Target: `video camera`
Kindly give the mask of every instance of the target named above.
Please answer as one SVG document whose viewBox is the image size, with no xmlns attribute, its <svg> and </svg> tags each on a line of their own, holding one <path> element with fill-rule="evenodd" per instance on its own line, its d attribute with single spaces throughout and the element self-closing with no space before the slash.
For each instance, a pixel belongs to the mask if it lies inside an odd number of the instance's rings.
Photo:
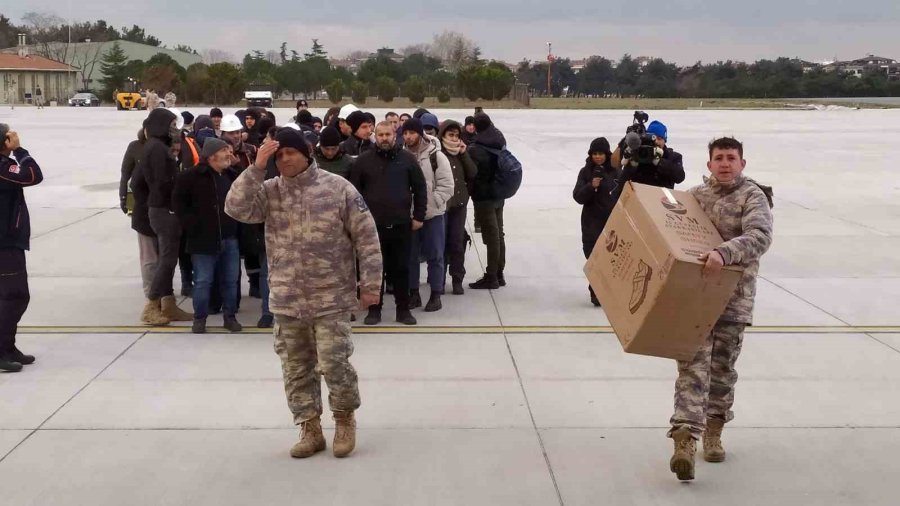
<svg viewBox="0 0 900 506">
<path fill-rule="evenodd" d="M 655 156 L 656 142 L 656 136 L 652 134 L 647 133 L 645 124 L 649 119 L 649 115 L 643 111 L 634 111 L 633 122 L 626 130 L 626 135 L 624 139 L 624 143 L 626 147 L 622 152 L 623 158 L 640 165 L 644 165 L 653 164 Z"/>
</svg>

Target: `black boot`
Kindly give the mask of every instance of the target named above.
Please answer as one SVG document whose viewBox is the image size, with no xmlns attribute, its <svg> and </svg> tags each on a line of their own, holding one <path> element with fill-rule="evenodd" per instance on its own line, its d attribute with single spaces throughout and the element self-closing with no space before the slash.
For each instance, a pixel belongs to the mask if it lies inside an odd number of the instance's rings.
<svg viewBox="0 0 900 506">
<path fill-rule="evenodd" d="M 23 365 L 32 365 L 35 361 L 35 357 L 31 355 L 27 355 L 23 353 L 16 347 L 14 347 L 12 352 L 9 357 L 12 361 L 17 362 Z"/>
<path fill-rule="evenodd" d="M 258 273 L 248 275 L 249 283 L 249 296 L 253 298 L 261 298 L 260 294 L 259 279 L 259 273 Z"/>
<path fill-rule="evenodd" d="M 0 357 L 0 371 L 9 372 L 19 372 L 23 369 L 23 365 L 19 362 L 14 361 L 11 357 L 5 355 Z"/>
<path fill-rule="evenodd" d="M 422 301 L 419 289 L 415 289 L 410 291 L 410 295 L 409 310 L 418 308 L 422 306 Z"/>
<path fill-rule="evenodd" d="M 237 321 L 235 316 L 224 316 L 224 327 L 231 332 L 240 332 L 243 328 L 241 324 Z"/>
<path fill-rule="evenodd" d="M 425 312 L 434 312 L 438 311 L 442 309 L 441 294 L 437 292 L 432 291 L 430 298 L 424 309 Z"/>
<path fill-rule="evenodd" d="M 192 292 L 193 288 L 191 284 L 189 283 L 182 283 L 181 290 L 181 296 L 188 297 L 192 297 Z"/>
<path fill-rule="evenodd" d="M 371 326 L 379 324 L 381 321 L 381 309 L 377 308 L 370 308 L 367 315 L 364 320 L 364 324 Z"/>
<path fill-rule="evenodd" d="M 502 271 L 499 271 L 497 275 L 498 285 L 501 287 L 505 287 L 506 283 L 504 275 Z"/>
<path fill-rule="evenodd" d="M 452 293 L 455 295 L 463 295 L 465 292 L 463 285 L 463 282 L 461 278 L 453 278 L 452 285 Z"/>
<path fill-rule="evenodd" d="M 413 316 L 409 310 L 398 309 L 396 313 L 396 321 L 405 325 L 417 325 L 417 320 Z"/>
<path fill-rule="evenodd" d="M 202 319 L 194 319 L 192 325 L 192 333 L 197 334 L 206 334 L 206 319 L 204 318 Z"/>
<path fill-rule="evenodd" d="M 597 298 L 595 293 L 592 288 L 589 287 L 591 304 L 592 303 L 595 307 L 601 307 L 601 303 L 600 302 Z"/>
<path fill-rule="evenodd" d="M 269 314 L 263 314 L 258 321 L 257 328 L 273 328 L 274 324 L 274 319 L 273 315 Z"/>
<path fill-rule="evenodd" d="M 497 277 L 489 274 L 485 274 L 484 277 L 477 281 L 468 285 L 472 289 L 498 289 L 500 286 Z"/>
</svg>

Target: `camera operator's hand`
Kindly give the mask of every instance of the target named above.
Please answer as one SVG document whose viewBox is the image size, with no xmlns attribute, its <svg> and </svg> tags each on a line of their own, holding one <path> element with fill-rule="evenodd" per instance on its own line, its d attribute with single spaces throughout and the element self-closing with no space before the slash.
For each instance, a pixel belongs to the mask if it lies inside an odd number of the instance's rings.
<svg viewBox="0 0 900 506">
<path fill-rule="evenodd" d="M 653 163 L 654 165 L 658 165 L 660 161 L 663 157 L 665 153 L 665 151 L 661 148 L 657 146 L 657 147 L 654 148 L 654 154 Z"/>
<path fill-rule="evenodd" d="M 598 177 L 594 177 L 591 182 L 592 187 L 595 189 L 599 188 L 602 181 L 602 178 Z"/>
</svg>

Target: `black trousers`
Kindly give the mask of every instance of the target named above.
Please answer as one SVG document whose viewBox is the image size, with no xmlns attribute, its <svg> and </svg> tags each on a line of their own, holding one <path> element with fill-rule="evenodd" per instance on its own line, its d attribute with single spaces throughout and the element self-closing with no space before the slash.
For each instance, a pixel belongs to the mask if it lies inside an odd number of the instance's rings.
<svg viewBox="0 0 900 506">
<path fill-rule="evenodd" d="M 378 305 L 369 307 L 379 309 L 383 307 L 384 293 L 384 276 L 388 279 L 394 288 L 394 298 L 398 309 L 408 309 L 410 296 L 409 289 L 409 261 L 411 253 L 412 231 L 410 222 L 387 227 L 382 225 L 377 227 L 383 259 L 384 273 L 380 290 L 381 299 Z"/>
<path fill-rule="evenodd" d="M 475 216 L 481 227 L 482 240 L 486 247 L 487 252 L 486 256 L 487 264 L 485 268 L 486 274 L 493 276 L 504 273 L 506 257 L 505 237 L 503 219 L 504 201 L 500 201 L 487 201 L 474 203 Z"/>
<path fill-rule="evenodd" d="M 159 247 L 159 256 L 157 266 L 149 292 L 149 299 L 154 300 L 173 295 L 173 277 L 178 262 L 181 236 L 182 232 L 178 218 L 166 208 L 151 208 L 149 210 L 150 225 L 157 236 Z"/>
<path fill-rule="evenodd" d="M 597 240 L 599 238 L 599 234 L 595 235 L 588 235 L 582 234 L 583 248 L 583 252 L 586 259 L 590 257 Z M 595 293 L 589 283 L 589 292 L 592 297 L 596 297 Z"/>
<path fill-rule="evenodd" d="M 27 276 L 25 251 L 18 248 L 2 248 L 0 252 L 0 356 L 5 355 L 13 351 L 16 341 L 17 327 L 29 304 L 30 298 Z"/>
<path fill-rule="evenodd" d="M 181 275 L 181 283 L 183 287 L 188 286 L 192 286 L 193 280 L 193 269 L 191 256 L 192 255 L 186 252 L 186 236 L 183 234 L 180 241 L 180 245 L 178 263 Z"/>
<path fill-rule="evenodd" d="M 465 267 L 465 257 L 467 236 L 466 231 L 467 207 L 463 205 L 447 209 L 446 214 L 446 231 L 447 233 L 446 244 L 445 262 L 452 280 L 461 282 L 465 276 L 466 272 Z"/>
</svg>

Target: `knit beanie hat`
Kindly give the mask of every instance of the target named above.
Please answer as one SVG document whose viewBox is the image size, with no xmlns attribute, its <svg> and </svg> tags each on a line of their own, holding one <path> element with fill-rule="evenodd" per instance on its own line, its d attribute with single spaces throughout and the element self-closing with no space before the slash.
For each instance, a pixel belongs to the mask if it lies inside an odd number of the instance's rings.
<svg viewBox="0 0 900 506">
<path fill-rule="evenodd" d="M 297 150 L 307 158 L 307 160 L 311 160 L 311 156 L 310 147 L 302 135 L 298 131 L 288 128 L 281 128 L 274 139 L 279 143 L 278 151 L 285 148 L 293 148 Z"/>
<path fill-rule="evenodd" d="M 477 132 L 482 132 L 488 129 L 492 126 L 492 120 L 487 114 L 483 113 L 477 113 L 474 117 L 474 122 Z"/>
<path fill-rule="evenodd" d="M 208 159 L 219 151 L 226 148 L 230 145 L 223 140 L 216 138 L 208 138 L 203 144 L 200 155 L 204 159 Z"/>
<path fill-rule="evenodd" d="M 187 111 L 184 111 L 180 113 L 184 120 L 184 125 L 190 125 L 194 122 L 195 118 L 193 114 Z"/>
<path fill-rule="evenodd" d="M 413 118 L 406 121 L 403 126 L 403 131 L 412 131 L 417 133 L 424 138 L 424 132 L 423 125 L 421 119 Z"/>
<path fill-rule="evenodd" d="M 603 153 L 610 157 L 610 145 L 607 139 L 602 137 L 594 139 L 591 143 L 589 151 L 588 152 L 588 156 L 596 153 Z"/>
<path fill-rule="evenodd" d="M 297 115 L 296 119 L 298 124 L 305 125 L 312 125 L 313 119 L 312 113 L 307 110 L 301 110 Z"/>
<path fill-rule="evenodd" d="M 353 111 L 346 119 L 347 124 L 351 127 L 352 132 L 355 133 L 359 128 L 362 124 L 368 121 L 365 114 L 361 111 Z"/>
<path fill-rule="evenodd" d="M 440 127 L 438 119 L 434 114 L 430 113 L 425 113 L 420 119 L 422 123 L 423 127 L 430 127 L 438 130 Z"/>
<path fill-rule="evenodd" d="M 464 125 L 466 126 L 475 124 L 475 118 L 472 116 L 468 116 L 465 118 Z"/>
<path fill-rule="evenodd" d="M 321 132 L 320 136 L 319 143 L 321 147 L 334 147 L 338 146 L 341 142 L 341 136 L 339 131 L 334 127 L 329 126 L 324 128 Z"/>
<path fill-rule="evenodd" d="M 647 129 L 647 133 L 655 135 L 667 141 L 667 127 L 662 123 L 658 121 L 653 121 L 648 125 Z"/>
</svg>

